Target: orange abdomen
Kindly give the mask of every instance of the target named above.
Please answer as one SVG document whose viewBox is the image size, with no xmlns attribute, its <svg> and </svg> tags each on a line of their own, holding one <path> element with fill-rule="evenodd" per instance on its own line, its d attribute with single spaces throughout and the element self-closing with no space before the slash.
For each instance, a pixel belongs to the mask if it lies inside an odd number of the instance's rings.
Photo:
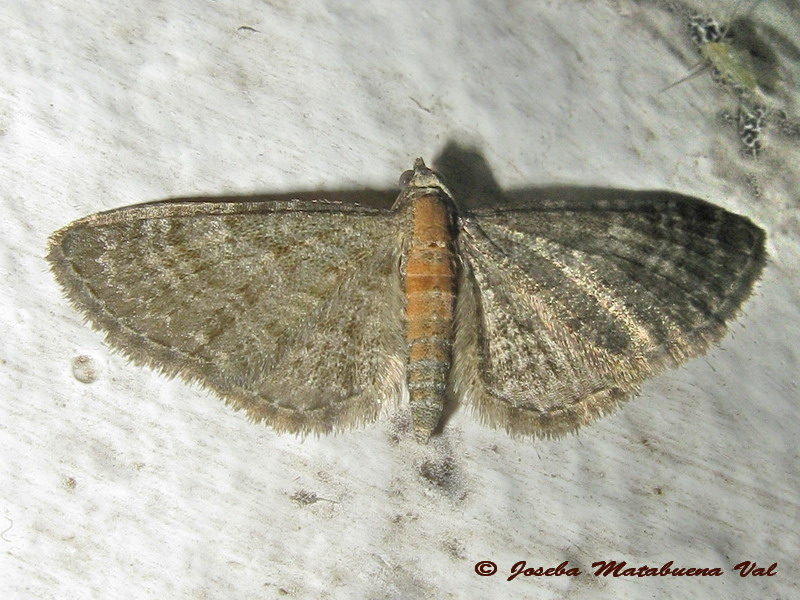
<svg viewBox="0 0 800 600">
<path fill-rule="evenodd" d="M 407 329 L 406 336 L 409 349 L 407 375 L 411 410 L 416 437 L 426 442 L 437 425 L 442 413 L 451 361 L 452 337 L 455 294 L 455 267 L 451 221 L 447 206 L 435 195 L 426 195 L 414 199 L 411 206 L 413 229 L 410 246 L 405 263 L 405 286 Z"/>
</svg>

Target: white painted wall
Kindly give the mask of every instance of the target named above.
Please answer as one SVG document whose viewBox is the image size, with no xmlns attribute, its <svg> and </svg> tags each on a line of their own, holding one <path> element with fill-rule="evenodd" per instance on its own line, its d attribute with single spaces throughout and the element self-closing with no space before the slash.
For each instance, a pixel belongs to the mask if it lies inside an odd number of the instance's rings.
<svg viewBox="0 0 800 600">
<path fill-rule="evenodd" d="M 104 2 L 6 0 L 0 10 L 0 211 L 0 587 L 4 598 L 636 598 L 788 598 L 800 587 L 797 532 L 800 509 L 798 371 L 798 141 L 769 129 L 765 154 L 756 161 L 740 156 L 737 138 L 719 114 L 736 105 L 706 74 L 661 93 L 698 59 L 679 16 L 654 3 L 612 2 L 364 2 L 188 0 Z M 65 303 L 43 260 L 48 233 L 87 213 L 168 197 L 344 188 L 390 188 L 418 154 L 432 160 L 449 140 L 478 146 L 502 187 L 561 184 L 680 190 L 749 216 L 768 230 L 771 261 L 744 314 L 719 349 L 647 384 L 638 400 L 572 438 L 549 442 L 514 441 L 458 412 L 433 447 L 421 448 L 409 438 L 393 444 L 391 421 L 336 437 L 300 440 L 257 427 L 202 390 L 127 364 Z M 623 559 L 632 564 L 721 567 L 726 575 L 716 578 L 596 578 L 589 574 L 593 561 Z M 785 1 L 758 8 L 752 18 L 789 39 L 800 39 L 796 3 Z M 798 65 L 789 60 L 791 43 L 775 38 L 783 75 L 782 106 L 797 118 Z M 585 571 L 580 577 L 504 579 L 519 559 L 533 566 L 569 563 Z M 453 473 L 445 490 L 419 475 L 423 460 L 451 461 Z M 775 577 L 739 578 L 731 568 L 743 559 L 779 565 Z M 87 385 L 73 377 L 71 361 L 82 354 L 91 357 L 99 379 Z M 477 560 L 495 560 L 502 572 L 484 579 L 473 571 Z M 299 504 L 303 492 L 326 500 Z"/>
</svg>

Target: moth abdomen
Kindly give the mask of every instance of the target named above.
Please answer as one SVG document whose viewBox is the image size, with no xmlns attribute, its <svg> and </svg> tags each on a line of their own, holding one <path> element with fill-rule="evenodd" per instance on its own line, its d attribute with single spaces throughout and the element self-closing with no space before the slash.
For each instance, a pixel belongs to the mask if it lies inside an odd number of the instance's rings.
<svg viewBox="0 0 800 600">
<path fill-rule="evenodd" d="M 443 409 L 446 386 L 451 364 L 454 308 L 456 294 L 455 283 L 455 258 L 453 252 L 452 219 L 447 205 L 435 192 L 413 198 L 409 206 L 412 216 L 412 233 L 405 263 L 406 334 L 408 348 L 407 380 L 412 418 L 416 437 L 421 441 L 426 441 L 437 426 Z"/>
</svg>

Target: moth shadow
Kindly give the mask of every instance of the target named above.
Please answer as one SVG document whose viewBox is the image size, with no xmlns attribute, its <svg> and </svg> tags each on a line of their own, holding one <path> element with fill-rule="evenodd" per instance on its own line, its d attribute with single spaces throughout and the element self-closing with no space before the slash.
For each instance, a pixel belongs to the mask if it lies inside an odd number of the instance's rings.
<svg viewBox="0 0 800 600">
<path fill-rule="evenodd" d="M 480 151 L 451 142 L 447 144 L 434 163 L 435 167 L 446 183 L 460 209 L 468 214 L 473 211 L 511 206 L 540 207 L 544 210 L 569 210 L 590 211 L 602 205 L 606 207 L 611 200 L 622 206 L 657 204 L 672 200 L 701 206 L 716 207 L 712 204 L 696 198 L 665 190 L 638 190 L 562 184 L 542 185 L 507 190 L 503 190 L 495 179 L 490 167 Z"/>
<path fill-rule="evenodd" d="M 379 190 L 375 189 L 351 190 L 316 190 L 270 193 L 266 194 L 261 193 L 230 196 L 206 196 L 176 197 L 145 203 L 138 206 L 182 203 L 259 203 L 284 202 L 296 200 L 305 201 L 318 201 L 363 206 L 369 208 L 384 209 L 389 210 L 399 194 L 399 188 Z"/>
</svg>

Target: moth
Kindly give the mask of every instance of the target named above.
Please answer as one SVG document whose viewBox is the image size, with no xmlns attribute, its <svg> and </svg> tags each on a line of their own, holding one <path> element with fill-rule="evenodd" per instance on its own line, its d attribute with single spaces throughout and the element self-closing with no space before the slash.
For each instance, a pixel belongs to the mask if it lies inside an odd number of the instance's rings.
<svg viewBox="0 0 800 600">
<path fill-rule="evenodd" d="M 750 293 L 765 263 L 765 233 L 749 220 L 702 201 L 674 194 L 601 198 L 594 202 L 564 199 L 521 201 L 467 211 L 460 208 L 439 175 L 419 160 L 400 179 L 401 190 L 391 210 L 319 200 L 244 202 L 163 201 L 102 212 L 76 221 L 51 236 L 47 259 L 68 300 L 130 360 L 211 389 L 230 405 L 280 432 L 321 434 L 360 426 L 407 404 L 416 438 L 424 443 L 439 426 L 446 403 L 465 405 L 484 423 L 517 436 L 555 437 L 579 429 L 636 393 L 643 380 L 704 352 L 719 339 Z"/>
</svg>

